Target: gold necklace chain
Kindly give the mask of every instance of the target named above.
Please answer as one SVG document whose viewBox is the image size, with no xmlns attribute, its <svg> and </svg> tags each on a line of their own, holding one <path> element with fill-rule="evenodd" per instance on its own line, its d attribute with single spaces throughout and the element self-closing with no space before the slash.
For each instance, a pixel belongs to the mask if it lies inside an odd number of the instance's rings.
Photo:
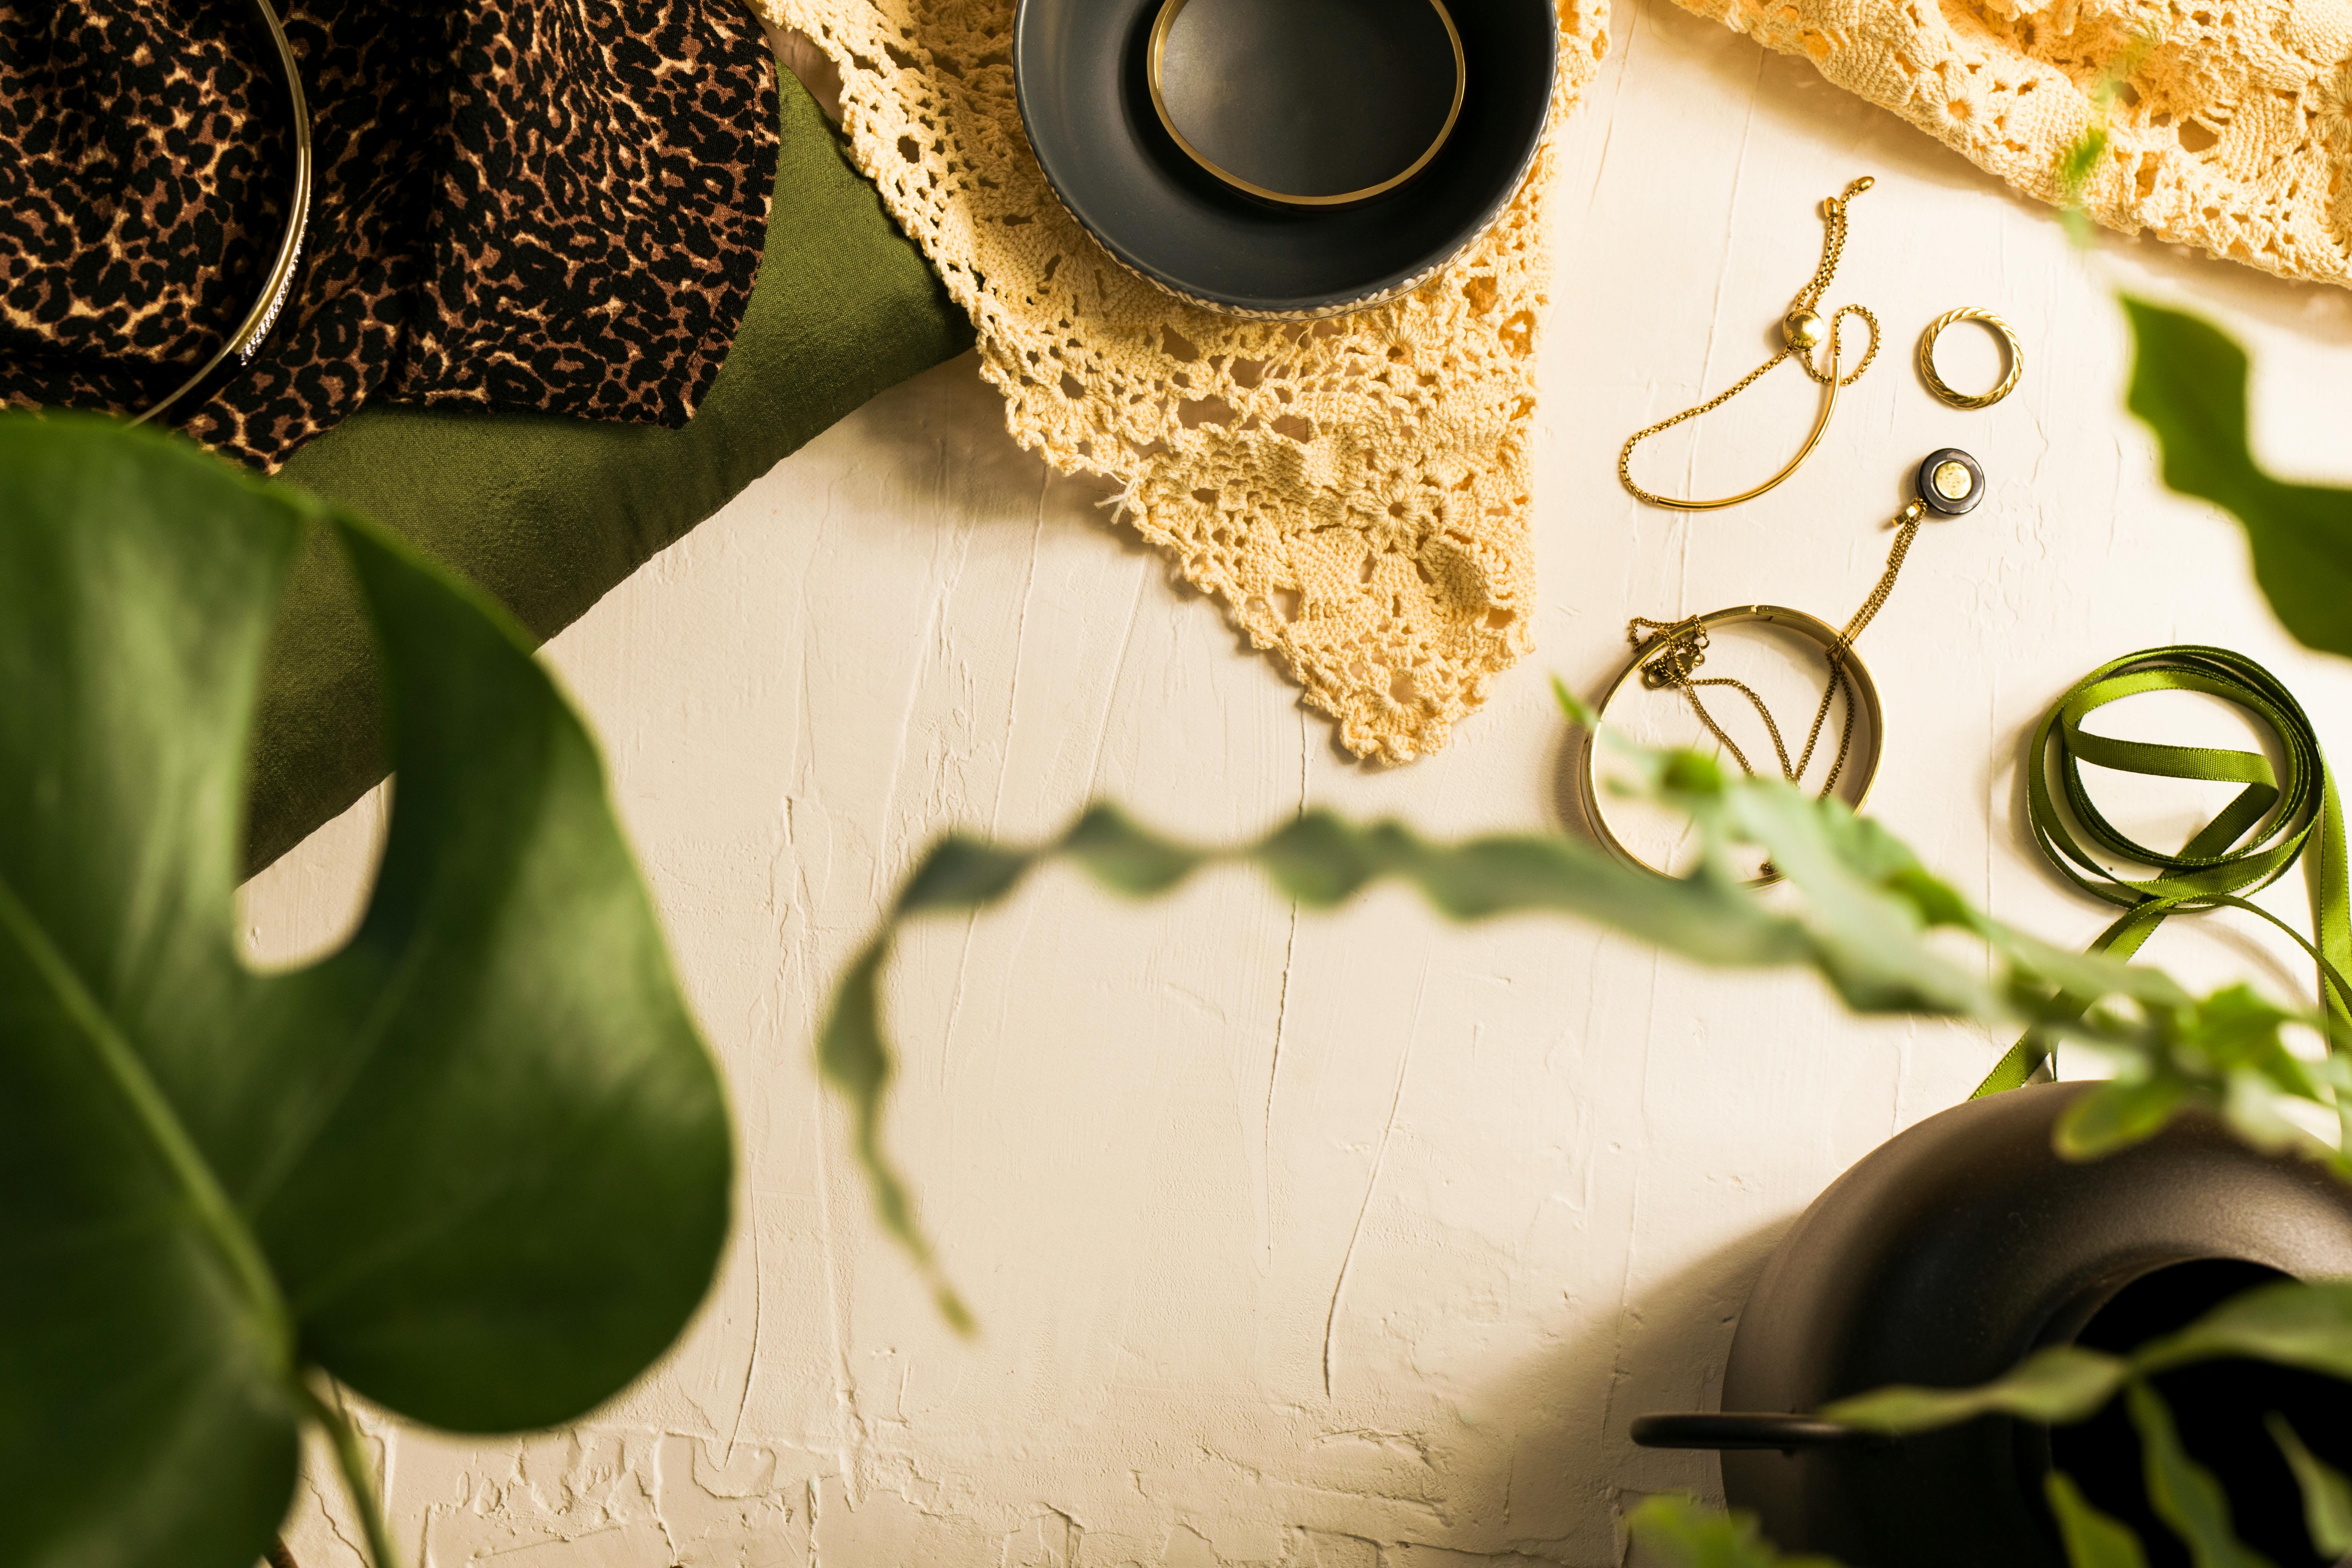
<svg viewBox="0 0 2352 1568">
<path fill-rule="evenodd" d="M 1809 456 L 1827 426 L 1838 389 L 1857 381 L 1869 368 L 1879 347 L 1880 329 L 1875 314 L 1857 303 L 1838 307 L 1824 321 L 1819 308 L 1833 277 L 1847 238 L 1849 203 L 1875 183 L 1865 175 L 1852 182 L 1841 195 L 1823 200 L 1825 229 L 1822 255 L 1811 279 L 1795 295 L 1782 322 L 1783 348 L 1717 397 L 1636 432 L 1622 445 L 1617 465 L 1618 476 L 1627 490 L 1646 503 L 1679 510 L 1714 510 L 1755 498 L 1781 482 Z M 1824 391 L 1823 402 L 1813 428 L 1794 458 L 1772 478 L 1738 495 L 1705 501 L 1667 497 L 1643 489 L 1631 475 L 1630 460 L 1635 447 L 1646 438 L 1719 408 L 1783 362 L 1792 357 Z M 1868 327 L 1869 344 L 1861 361 L 1850 374 L 1840 374 L 1841 323 L 1849 315 L 1859 317 Z M 1809 351 L 1826 344 L 1826 366 L 1816 365 Z"/>
<path fill-rule="evenodd" d="M 1830 678 L 1817 707 L 1803 747 L 1794 764 L 1768 705 L 1751 687 L 1731 677 L 1697 678 L 1696 671 L 1704 663 L 1708 639 L 1700 617 L 1694 616 L 1670 623 L 1635 616 L 1629 625 L 1628 638 L 1643 658 L 1641 679 L 1649 689 L 1680 690 L 1701 722 L 1750 777 L 1756 772 L 1742 750 L 1707 710 L 1697 689 L 1707 686 L 1730 687 L 1745 698 L 1760 718 L 1773 744 L 1783 778 L 1796 785 L 1811 764 L 1834 697 L 1845 692 L 1844 713 L 1836 755 L 1819 793 L 1823 799 L 1831 795 L 1849 759 L 1853 734 L 1854 703 L 1843 665 L 1853 643 L 1885 604 L 1928 509 L 1915 498 L 1892 520 L 1899 526 L 1885 572 L 1874 590 L 1825 651 Z"/>
</svg>

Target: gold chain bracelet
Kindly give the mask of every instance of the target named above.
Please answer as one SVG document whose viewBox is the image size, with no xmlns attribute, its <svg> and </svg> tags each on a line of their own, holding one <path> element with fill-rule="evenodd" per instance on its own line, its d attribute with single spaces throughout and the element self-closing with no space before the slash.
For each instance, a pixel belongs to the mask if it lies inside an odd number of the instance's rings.
<svg viewBox="0 0 2352 1568">
<path fill-rule="evenodd" d="M 1822 299 L 1833 277 L 1846 240 L 1849 203 L 1875 183 L 1866 175 L 1851 183 L 1842 195 L 1822 203 L 1825 229 L 1822 257 L 1811 279 L 1795 296 L 1782 321 L 1782 350 L 1715 398 L 1634 433 L 1622 447 L 1617 467 L 1622 484 L 1638 499 L 1654 505 L 1685 510 L 1708 510 L 1731 506 L 1765 493 L 1787 479 L 1816 447 L 1829 423 L 1840 387 L 1852 384 L 1869 368 L 1879 347 L 1880 330 L 1876 316 L 1865 307 L 1851 303 L 1835 309 L 1826 319 L 1820 313 Z M 1648 437 L 1720 407 L 1787 359 L 1792 358 L 1823 388 L 1823 399 L 1814 425 L 1798 452 L 1782 468 L 1757 486 L 1735 495 L 1711 500 L 1670 498 L 1643 489 L 1631 475 L 1630 459 L 1636 446 Z M 1859 317 L 1868 327 L 1870 345 L 1853 372 L 1841 374 L 1840 323 L 1848 315 Z M 1826 366 L 1815 364 L 1811 351 L 1826 346 Z"/>
</svg>

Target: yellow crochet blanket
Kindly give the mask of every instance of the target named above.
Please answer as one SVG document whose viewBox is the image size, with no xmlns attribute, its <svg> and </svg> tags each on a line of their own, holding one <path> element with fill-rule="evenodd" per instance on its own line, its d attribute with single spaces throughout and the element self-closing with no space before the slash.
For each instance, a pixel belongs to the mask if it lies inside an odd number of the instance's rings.
<svg viewBox="0 0 2352 1568">
<path fill-rule="evenodd" d="M 2094 121 L 2093 92 L 2110 71 L 2144 47 L 2111 111 L 2109 150 L 2084 195 L 2093 216 L 2125 232 L 2147 231 L 2284 276 L 2352 285 L 2352 0 L 1678 0 L 1685 7 L 1814 63 L 1828 79 L 1900 115 L 2026 194 L 2055 201 L 2057 157 Z"/>
<path fill-rule="evenodd" d="M 977 324 L 982 370 L 1005 396 L 1012 434 L 1064 471 L 1090 471 L 1119 482 L 1119 511 L 1286 668 L 1356 754 L 1404 762 L 1443 745 L 1454 723 L 1483 702 L 1490 679 L 1528 649 L 1535 579 L 1528 513 L 1534 358 L 1549 275 L 1543 214 L 1553 167 L 1549 142 L 1507 214 L 1454 267 L 1412 293 L 1366 312 L 1306 322 L 1244 321 L 1189 307 L 1129 273 L 1077 226 L 1051 194 L 1020 126 L 1009 59 L 1013 0 L 758 0 L 772 22 L 814 38 L 842 71 L 842 119 L 856 159 Z M 1562 60 L 1554 128 L 1606 50 L 1606 0 L 1561 0 Z"/>
</svg>

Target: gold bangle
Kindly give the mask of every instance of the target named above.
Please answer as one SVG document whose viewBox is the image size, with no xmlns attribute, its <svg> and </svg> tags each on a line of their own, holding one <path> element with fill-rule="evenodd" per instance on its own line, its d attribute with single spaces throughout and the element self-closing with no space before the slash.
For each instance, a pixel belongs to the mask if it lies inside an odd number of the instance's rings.
<svg viewBox="0 0 2352 1568">
<path fill-rule="evenodd" d="M 1858 695 L 1869 723 L 1869 748 L 1855 774 L 1859 782 L 1850 804 L 1856 812 L 1864 805 L 1879 765 L 1884 745 L 1883 705 L 1874 681 L 1858 653 L 1849 645 L 1843 654 L 1843 668 L 1852 678 L 1850 689 Z M 1699 617 L 1700 626 L 1708 628 L 1752 623 L 1787 626 L 1820 645 L 1826 653 L 1839 645 L 1840 632 L 1812 615 L 1783 606 L 1754 605 L 1726 607 Z M 1599 808 L 1597 733 L 1589 728 L 1584 733 L 1579 772 L 1583 810 L 1596 837 L 1624 864 L 1672 880 L 1672 874 L 1643 860 L 1620 839 Z M 1604 720 L 1609 707 L 1626 682 L 1655 651 L 1654 647 L 1638 647 L 1593 703 L 1594 712 Z M 1780 872 L 1769 869 L 1745 884 L 1752 889 L 1769 886 L 1782 879 Z"/>
<path fill-rule="evenodd" d="M 2000 402 L 2017 386 L 2021 372 L 2021 348 L 2014 332 L 2001 318 L 1986 309 L 1970 307 L 1949 310 L 1928 324 L 1919 342 L 1916 353 L 1917 370 L 1931 392 L 1945 404 L 1962 410 L 1983 409 Z M 2007 372 L 1998 385 L 1983 395 L 1970 395 L 1957 392 L 1937 374 L 1933 358 L 1935 345 L 1941 333 L 1953 323 L 1967 320 L 1978 321 L 1990 329 L 2000 339 Z"/>
<path fill-rule="evenodd" d="M 1467 80 L 1466 60 L 1459 29 L 1444 0 L 1426 0 L 1444 27 L 1450 45 L 1454 72 L 1454 90 L 1450 108 L 1436 135 L 1407 168 L 1385 180 L 1363 188 L 1330 195 L 1311 195 L 1275 191 L 1252 182 L 1215 163 L 1192 144 L 1177 127 L 1162 92 L 1162 60 L 1168 36 L 1189 0 L 1164 0 L 1148 38 L 1145 76 L 1152 106 L 1163 130 L 1185 155 L 1223 183 L 1259 199 L 1291 206 L 1334 207 L 1357 205 L 1400 187 L 1418 175 L 1444 147 L 1454 131 L 1465 99 Z"/>
<path fill-rule="evenodd" d="M 258 299 L 220 348 L 179 386 L 129 422 L 139 426 L 166 414 L 208 384 L 234 358 L 240 369 L 252 359 L 289 303 L 300 259 L 313 198 L 313 158 L 310 118 L 296 58 L 270 0 L 253 0 L 257 13 L 268 36 L 289 95 L 294 159 L 287 221 L 277 252 Z"/>
</svg>

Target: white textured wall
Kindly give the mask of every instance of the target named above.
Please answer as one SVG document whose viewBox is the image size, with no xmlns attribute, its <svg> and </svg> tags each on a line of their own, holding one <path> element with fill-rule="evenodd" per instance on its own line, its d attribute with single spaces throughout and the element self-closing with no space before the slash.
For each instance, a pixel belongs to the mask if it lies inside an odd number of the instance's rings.
<svg viewBox="0 0 2352 1568">
<path fill-rule="evenodd" d="M 985 1336 L 959 1343 L 876 1230 L 808 1048 L 823 991 L 919 847 L 950 825 L 1033 835 L 1104 795 L 1180 833 L 1233 837 L 1318 802 L 1448 833 L 1559 822 L 1564 749 L 1544 675 L 1590 689 L 1620 658 L 1625 618 L 1775 599 L 1842 619 L 1874 579 L 1908 468 L 1937 445 L 1973 450 L 1997 486 L 1983 510 L 1924 536 L 1892 606 L 1862 644 L 1894 711 L 1876 813 L 2000 912 L 2077 941 L 2102 923 L 2021 848 L 2013 783 L 2018 739 L 2054 692 L 2099 660 L 2158 641 L 2221 641 L 2273 662 L 2352 759 L 2352 667 L 2292 651 L 2254 595 L 2235 527 L 2156 488 L 2146 437 L 2120 411 L 2121 325 L 2048 215 L 1795 63 L 1651 0 L 1631 0 L 1602 76 L 1565 133 L 1557 310 L 1544 345 L 1539 653 L 1439 757 L 1391 773 L 1352 765 L 1276 674 L 1097 508 L 1101 493 L 1019 453 L 968 360 L 887 395 L 780 468 L 559 638 L 549 656 L 597 728 L 699 1015 L 731 1080 L 744 1152 L 740 1231 L 706 1313 L 656 1376 L 571 1436 L 463 1444 L 380 1427 L 400 1533 L 433 1568 L 1285 1564 L 1378 1568 L 1620 1562 L 1619 1508 L 1643 1489 L 1715 1484 L 1712 1460 L 1632 1450 L 1633 1415 L 1710 1402 L 1743 1290 L 1786 1222 L 1833 1174 L 1889 1133 L 1962 1096 L 1998 1044 L 1965 1030 L 1849 1021 L 1807 981 L 1699 975 L 1624 942 L 1540 920 L 1451 931 L 1401 894 L 1302 918 L 1242 873 L 1216 875 L 1158 907 L 1120 907 L 1055 874 L 997 914 L 922 931 L 891 981 L 906 1070 L 890 1131 Z M 1732 513 L 1686 518 L 1636 507 L 1611 472 L 1622 437 L 1752 366 L 1818 251 L 1817 199 L 1874 172 L 1832 299 L 1874 306 L 1890 341 L 1798 480 Z M 2096 265 L 2223 317 L 2257 346 L 2263 449 L 2287 470 L 2352 481 L 2352 299 L 2114 240 Z M 256 949 L 280 956 L 325 943 L 350 917 L 373 831 L 365 805 L 257 882 L 247 902 Z M 1963 302 L 2002 310 L 2028 344 L 2022 388 L 1985 415 L 1934 404 L 1907 363 L 1925 321 Z M 1650 467 L 1721 491 L 1777 463 L 1810 416 L 1810 387 L 1787 368 Z M 2161 956 L 2211 976 L 2244 968 L 2253 949 L 2211 926 L 2166 936 Z M 293 1540 L 305 1568 L 356 1562 L 349 1533 L 307 1499 Z M 1947 367 L 1990 372 L 1963 331 Z"/>
</svg>

